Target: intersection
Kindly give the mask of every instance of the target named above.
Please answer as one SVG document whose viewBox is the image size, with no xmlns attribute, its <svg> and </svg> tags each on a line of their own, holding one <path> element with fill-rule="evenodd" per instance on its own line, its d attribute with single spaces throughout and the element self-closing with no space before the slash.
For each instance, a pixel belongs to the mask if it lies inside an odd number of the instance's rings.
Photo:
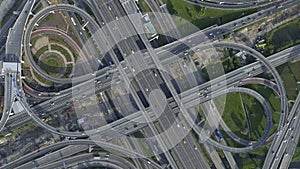
<svg viewBox="0 0 300 169">
<path fill-rule="evenodd" d="M 86 145 L 96 145 L 116 151 L 134 157 L 155 168 L 165 168 L 150 158 L 131 150 L 121 148 L 108 142 L 120 136 L 127 136 L 142 129 L 149 130 L 147 134 L 154 136 L 148 138 L 147 142 L 153 142 L 166 159 L 170 168 L 208 168 L 208 164 L 202 154 L 198 150 L 197 141 L 206 143 L 218 149 L 234 153 L 244 153 L 252 151 L 267 143 L 272 141 L 270 150 L 266 157 L 264 168 L 275 168 L 289 165 L 296 144 L 289 146 L 286 142 L 298 140 L 299 131 L 295 129 L 299 126 L 297 116 L 299 101 L 299 94 L 293 108 L 289 111 L 286 89 L 276 67 L 299 57 L 299 46 L 293 47 L 265 58 L 261 53 L 247 46 L 231 42 L 208 42 L 260 19 L 273 12 L 277 12 L 298 3 L 297 1 L 283 1 L 280 8 L 272 6 L 244 18 L 255 18 L 247 19 L 247 23 L 243 22 L 243 18 L 203 31 L 199 31 L 158 48 L 153 48 L 146 36 L 141 22 L 143 18 L 138 14 L 131 14 L 130 8 L 126 8 L 125 3 L 112 6 L 106 5 L 106 11 L 101 11 L 97 8 L 102 7 L 95 4 L 96 19 L 86 12 L 74 5 L 60 4 L 47 7 L 35 15 L 31 13 L 36 0 L 29 0 L 25 5 L 15 24 L 8 34 L 2 72 L 4 80 L 4 108 L 0 123 L 0 131 L 6 127 L 15 100 L 19 101 L 24 110 L 37 124 L 53 134 L 66 137 L 78 138 L 78 140 L 60 142 L 56 146 L 77 144 Z M 54 77 L 41 70 L 34 60 L 30 47 L 30 40 L 32 32 L 41 18 L 50 13 L 59 10 L 74 12 L 87 19 L 88 29 L 93 32 L 92 38 L 102 55 L 109 56 L 111 63 L 98 70 L 93 70 L 88 63 L 85 63 L 88 74 L 70 78 L 63 78 Z M 245 147 L 231 147 L 213 139 L 195 123 L 195 115 L 190 113 L 191 108 L 230 93 L 245 93 L 255 98 L 263 107 L 266 120 L 266 125 L 263 133 L 259 139 L 253 142 L 242 139 L 235 135 L 227 134 L 232 138 L 241 142 Z M 128 97 L 127 104 L 132 104 L 128 112 L 124 113 L 124 117 L 102 126 L 89 130 L 72 132 L 60 130 L 44 122 L 41 117 L 49 115 L 46 111 L 61 110 L 68 106 L 76 97 L 88 98 L 97 93 L 101 94 L 121 84 L 127 92 Z M 186 59 L 186 53 L 197 53 L 211 48 L 229 48 L 241 51 L 256 58 L 256 61 L 203 83 L 195 76 L 195 69 L 186 70 L 185 77 L 193 77 L 178 91 L 179 80 L 174 86 L 174 79 L 164 72 L 168 69 L 169 63 L 178 62 Z M 74 84 L 69 88 L 62 90 L 51 99 L 34 106 L 28 104 L 25 92 L 22 86 L 22 57 L 23 49 L 32 68 L 45 78 L 54 82 L 64 84 Z M 263 84 L 276 91 L 280 100 L 280 117 L 277 128 L 278 134 L 271 134 L 272 123 L 272 115 L 269 105 L 263 96 L 253 90 L 242 86 L 253 83 Z M 114 168 L 135 168 L 130 162 L 127 166 L 122 166 L 118 163 L 124 159 L 114 155 L 107 161 L 100 161 L 99 165 Z M 27 165 L 26 167 L 39 167 L 36 163 L 26 164 L 30 158 L 35 159 L 35 152 L 22 161 L 8 164 L 4 167 L 13 168 L 22 164 Z M 74 156 L 67 159 L 68 163 L 75 163 L 81 158 L 87 159 L 95 158 L 92 153 L 80 156 Z M 251 78 L 266 71 L 272 74 L 274 81 L 266 83 L 267 79 Z M 121 8 L 123 4 L 125 17 L 119 18 L 117 13 L 112 15 L 109 11 Z M 158 90 L 167 97 L 152 98 L 151 92 Z M 120 37 L 114 31 L 116 25 L 121 25 L 125 27 L 123 31 L 119 31 Z M 43 166 L 48 168 L 61 166 L 62 160 L 55 163 Z M 170 42 L 181 36 L 174 29 L 171 34 L 176 37 L 168 39 Z M 193 131 L 200 138 L 196 141 L 191 133 L 185 131 L 186 127 Z M 164 107 L 162 114 L 158 114 L 156 107 Z M 137 38 L 143 45 L 143 51 L 139 52 L 141 47 L 137 44 Z M 244 24 L 238 26 L 231 26 L 241 20 Z M 246 8 L 248 4 L 243 4 L 235 8 Z M 100 18 L 104 18 L 102 21 L 105 26 L 99 26 Z M 163 27 L 172 27 L 172 21 Z M 24 123 L 30 120 L 22 117 Z M 106 41 L 107 33 L 111 39 Z M 142 75 L 143 79 L 135 78 Z M 24 113 L 15 116 L 24 116 Z M 95 1 L 89 1 L 91 5 Z M 177 127 L 180 123 L 183 127 Z M 99 156 L 107 156 L 100 153 Z M 157 72 L 150 71 L 156 69 Z M 211 129 L 212 134 L 215 129 Z M 134 138 L 132 142 L 137 142 Z M 173 158 L 175 153 L 177 158 Z M 90 84 L 92 89 L 88 88 Z M 162 19 L 166 17 L 162 15 Z"/>
</svg>

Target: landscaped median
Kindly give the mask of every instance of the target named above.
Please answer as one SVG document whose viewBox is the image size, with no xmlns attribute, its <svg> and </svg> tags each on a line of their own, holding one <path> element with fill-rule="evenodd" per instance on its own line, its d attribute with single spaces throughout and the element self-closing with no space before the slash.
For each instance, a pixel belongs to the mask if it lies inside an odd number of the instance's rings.
<svg viewBox="0 0 300 169">
<path fill-rule="evenodd" d="M 54 44 L 51 45 L 51 50 L 55 50 L 60 52 L 65 58 L 67 62 L 71 62 L 72 60 L 70 53 L 65 49 L 62 47 L 58 45 Z"/>
<path fill-rule="evenodd" d="M 300 44 L 300 19 L 295 19 L 291 21 L 280 26 L 273 30 L 267 35 L 266 39 L 267 43 L 266 48 L 266 54 L 269 55 L 276 53 L 290 47 L 295 45 Z"/>
<path fill-rule="evenodd" d="M 197 31 L 185 26 L 187 25 L 185 23 L 182 19 L 184 19 L 189 22 L 193 24 L 200 29 L 204 29 L 213 25 L 218 24 L 223 24 L 240 18 L 241 17 L 246 16 L 257 11 L 256 9 L 234 10 L 224 10 L 208 8 L 203 7 L 189 3 L 183 0 L 163 0 L 163 1 L 167 6 L 168 11 L 172 15 L 179 16 L 177 17 L 179 18 L 175 19 L 175 23 L 178 27 L 183 36 L 186 35 L 193 33 L 193 31 Z"/>
<path fill-rule="evenodd" d="M 59 74 L 62 70 L 64 66 L 63 60 L 61 59 L 62 58 L 56 55 L 50 55 L 52 54 L 45 56 L 45 58 L 39 62 L 42 69 L 44 71 L 48 74 L 52 76 L 56 76 L 59 75 Z"/>
<path fill-rule="evenodd" d="M 77 59 L 77 56 L 75 56 L 74 51 L 71 47 L 58 37 L 51 35 L 46 35 L 42 36 L 36 36 L 32 37 L 31 41 L 32 49 L 33 56 L 35 61 L 42 71 L 43 71 L 49 75 L 55 77 L 68 78 L 72 76 L 73 70 L 74 65 Z M 55 84 L 43 77 L 34 70 L 30 70 L 33 76 L 36 81 L 44 86 L 51 86 Z M 40 44 L 48 44 L 43 46 Z"/>
</svg>

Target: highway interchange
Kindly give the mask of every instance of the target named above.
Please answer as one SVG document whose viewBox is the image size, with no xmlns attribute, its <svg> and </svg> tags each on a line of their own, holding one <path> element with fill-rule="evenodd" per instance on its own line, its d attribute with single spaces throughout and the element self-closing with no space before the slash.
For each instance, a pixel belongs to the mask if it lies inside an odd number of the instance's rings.
<svg viewBox="0 0 300 169">
<path fill-rule="evenodd" d="M 21 72 L 5 72 L 5 108 L 0 122 L 2 131 L 8 119 L 8 115 L 11 111 L 13 100 L 16 97 L 30 117 L 42 127 L 55 134 L 71 137 L 86 138 L 87 136 L 100 135 L 106 141 L 110 140 L 111 138 L 105 136 L 110 129 L 121 132 L 126 135 L 142 128 L 148 126 L 155 135 L 160 135 L 153 123 L 154 111 L 144 106 L 135 91 L 135 89 L 130 83 L 130 79 L 135 76 L 134 70 L 139 70 L 138 65 L 151 65 L 155 66 L 159 69 L 163 69 L 168 63 L 178 61 L 184 54 L 180 54 L 190 48 L 189 52 L 208 49 L 212 47 L 217 48 L 225 47 L 238 49 L 253 56 L 257 57 L 258 61 L 202 84 L 192 85 L 190 89 L 183 91 L 179 94 L 171 83 L 169 78 L 163 73 L 159 73 L 160 80 L 149 81 L 150 85 L 137 81 L 139 88 L 144 95 L 148 95 L 148 90 L 154 88 L 159 88 L 160 83 L 164 83 L 170 91 L 172 97 L 168 98 L 167 111 L 172 114 L 177 111 L 184 112 L 180 120 L 184 126 L 191 126 L 198 135 L 201 140 L 219 149 L 235 153 L 242 153 L 251 151 L 257 148 L 263 144 L 268 140 L 272 123 L 272 118 L 270 110 L 265 100 L 261 95 L 250 89 L 239 87 L 244 79 L 254 76 L 267 70 L 271 72 L 275 80 L 277 92 L 281 101 L 281 115 L 279 123 L 278 130 L 284 133 L 295 132 L 295 134 L 277 135 L 273 138 L 271 153 L 268 153 L 267 159 L 275 157 L 274 152 L 278 153 L 273 164 L 264 163 L 267 166 L 271 166 L 287 165 L 291 160 L 288 156 L 282 157 L 284 153 L 283 149 L 277 147 L 288 146 L 283 140 L 300 134 L 298 130 L 290 130 L 290 125 L 299 126 L 294 114 L 300 111 L 296 106 L 290 112 L 288 109 L 287 99 L 283 83 L 275 67 L 296 58 L 299 54 L 297 46 L 265 59 L 263 55 L 253 49 L 243 45 L 226 42 L 219 42 L 197 45 L 218 37 L 255 21 L 261 19 L 265 16 L 293 5 L 297 2 L 293 1 L 285 1 L 280 9 L 273 6 L 257 13 L 247 16 L 255 18 L 234 27 L 231 22 L 204 32 L 200 31 L 191 35 L 157 49 L 153 49 L 145 36 L 139 36 L 144 44 L 149 54 L 145 57 L 141 53 L 135 52 L 143 60 L 135 60 L 136 64 L 129 63 L 126 59 L 123 62 L 119 61 L 118 54 L 111 52 L 113 45 L 103 41 L 107 34 L 106 30 L 113 35 L 111 41 L 118 44 L 117 46 L 122 53 L 129 53 L 133 50 L 138 52 L 138 46 L 133 42 L 135 37 L 130 37 L 130 33 L 124 33 L 122 38 L 127 39 L 129 42 L 120 43 L 109 29 L 120 23 L 113 23 L 113 26 L 109 25 L 114 18 L 108 14 L 99 13 L 98 19 L 103 17 L 107 27 L 102 30 L 91 16 L 84 11 L 72 5 L 55 5 L 47 7 L 33 17 L 26 28 L 24 35 L 24 49 L 31 64 L 36 71 L 48 79 L 58 83 L 68 83 L 72 82 L 76 84 L 74 87 L 61 91 L 59 95 L 34 107 L 29 106 L 22 88 L 22 84 L 17 79 L 21 79 Z M 85 17 L 96 31 L 93 37 L 96 44 L 107 44 L 99 47 L 103 53 L 109 52 L 116 67 L 105 68 L 101 69 L 96 73 L 91 72 L 87 75 L 70 79 L 59 79 L 52 77 L 40 70 L 32 58 L 30 47 L 30 38 L 33 29 L 39 19 L 50 12 L 56 10 L 66 10 L 76 12 Z M 194 124 L 195 122 L 189 114 L 188 109 L 222 95 L 235 92 L 246 93 L 256 98 L 264 107 L 267 120 L 264 133 L 260 139 L 242 148 L 230 147 L 221 144 L 206 136 L 200 128 Z M 40 115 L 35 114 L 32 110 L 41 113 L 41 110 L 45 110 L 49 108 L 49 103 L 54 104 L 50 109 L 62 109 L 74 97 L 80 96 L 81 92 L 71 94 L 71 92 L 90 83 L 94 85 L 95 78 L 103 83 L 95 87 L 95 91 L 100 93 L 109 89 L 115 84 L 111 83 L 113 77 L 107 76 L 112 74 L 119 74 L 118 78 L 113 80 L 120 81 L 124 81 L 139 108 L 137 112 L 132 113 L 126 117 L 96 129 L 81 133 L 77 132 L 73 132 L 61 131 L 47 124 L 40 119 Z M 23 29 L 35 1 L 29 0 L 26 4 L 14 27 L 8 37 L 6 51 L 7 54 L 13 54 L 21 59 L 22 48 L 21 48 Z M 178 154 L 183 151 L 187 152 L 184 147 L 174 147 L 173 140 L 165 141 L 168 137 L 163 139 L 161 135 L 156 139 L 172 168 L 180 168 L 178 162 L 173 161 L 172 156 L 168 151 L 171 147 Z M 106 148 L 121 152 L 128 155 L 133 155 L 156 167 L 160 168 L 160 166 L 148 158 L 136 153 L 125 150 L 105 142 L 98 142 L 97 145 Z M 193 163 L 186 160 L 193 158 L 187 153 L 188 158 L 184 159 L 180 156 L 181 165 L 185 168 L 206 168 L 205 161 Z M 104 161 L 98 165 L 110 165 L 116 168 L 123 168 L 117 165 L 121 159 L 115 157 L 108 160 L 111 162 Z M 91 153 L 67 159 L 69 164 L 77 161 L 81 158 L 89 159 L 94 156 Z M 127 18 L 132 22 L 132 30 L 141 35 L 141 30 L 133 18 L 139 17 L 138 15 Z M 78 144 L 95 144 L 91 141 L 85 140 L 69 141 L 64 142 L 65 145 Z M 125 126 L 132 126 L 137 121 L 142 121 L 141 125 L 123 133 Z M 46 168 L 58 167 L 62 162 L 57 162 L 44 167 Z M 206 89 L 207 97 L 200 98 L 198 93 Z M 198 159 L 204 159 L 200 153 L 195 155 Z M 88 90 L 86 96 L 92 95 L 94 91 Z M 143 76 L 147 76 L 152 73 L 146 71 Z M 299 96 L 294 104 L 298 107 Z M 131 69 L 124 69 L 125 65 L 129 65 Z M 170 116 L 166 116 L 167 121 L 171 118 L 177 118 Z M 288 150 L 293 151 L 295 144 Z M 120 19 L 122 24 L 129 24 Z M 168 127 L 161 124 L 166 131 Z M 193 143 L 192 138 L 187 142 Z M 159 118 L 158 123 L 163 123 Z M 180 133 L 184 131 L 174 130 Z M 193 149 L 193 145 L 190 145 L 190 149 Z M 170 52 L 174 55 L 169 56 Z M 187 132 L 182 134 L 186 136 Z M 284 158 L 281 163 L 281 158 Z M 124 11 L 128 13 L 131 11 Z M 128 44 L 130 47 L 128 51 Z M 180 57 L 176 56 L 178 53 Z"/>
<path fill-rule="evenodd" d="M 195 4 L 212 8 L 221 9 L 231 9 L 256 8 L 262 7 L 270 5 L 275 5 L 273 6 L 280 4 L 280 2 L 278 2 L 270 0 L 230 0 L 186 0 L 188 1 Z"/>
</svg>

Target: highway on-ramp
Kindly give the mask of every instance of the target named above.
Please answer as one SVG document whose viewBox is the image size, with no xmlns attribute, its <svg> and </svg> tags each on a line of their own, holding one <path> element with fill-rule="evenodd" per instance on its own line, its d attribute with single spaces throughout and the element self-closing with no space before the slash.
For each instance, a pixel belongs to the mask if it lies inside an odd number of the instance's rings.
<svg viewBox="0 0 300 169">
<path fill-rule="evenodd" d="M 172 54 L 177 55 L 186 50 L 197 44 L 199 44 L 229 33 L 233 31 L 260 20 L 267 16 L 269 16 L 273 13 L 283 10 L 298 3 L 298 2 L 290 0 L 283 3 L 283 7 L 279 9 L 273 6 L 267 9 L 255 13 L 225 24 L 214 28 L 202 31 L 201 30 L 186 37 L 181 38 L 177 41 L 170 43 L 162 47 L 155 49 L 160 59 L 169 57 L 171 52 Z M 95 30 L 100 30 L 99 26 L 95 22 L 91 16 L 81 9 L 75 6 L 64 4 L 54 6 L 50 6 L 45 8 L 34 16 L 34 18 L 30 20 L 24 36 L 24 47 L 25 53 L 28 58 L 30 63 L 35 71 L 39 73 L 43 77 L 48 79 L 54 82 L 61 83 L 75 83 L 84 81 L 91 78 L 91 75 L 84 75 L 80 77 L 69 79 L 67 78 L 63 79 L 50 76 L 39 69 L 33 58 L 30 48 L 30 40 L 31 32 L 36 24 L 41 18 L 49 13 L 49 12 L 57 10 L 64 10 L 71 11 L 79 13 L 82 17 L 86 18 Z M 121 21 L 115 20 L 116 21 L 106 24 L 104 28 L 112 29 L 114 22 L 119 22 Z M 101 70 L 96 74 L 105 75 L 107 71 L 107 67 L 106 69 Z M 125 39 L 129 37 L 123 37 Z"/>
<path fill-rule="evenodd" d="M 16 161 L 10 163 L 1 167 L 0 168 L 5 169 L 13 169 L 18 166 L 22 164 L 32 160 L 41 155 L 45 154 L 50 151 L 52 150 L 56 150 L 69 145 L 92 145 L 99 146 L 103 148 L 108 149 L 115 151 L 132 158 L 138 158 L 148 164 L 155 168 L 162 169 L 162 167 L 158 164 L 149 158 L 146 157 L 134 151 L 129 150 L 117 145 L 106 142 L 88 140 L 84 139 L 84 140 L 79 139 L 77 140 L 69 140 L 56 143 L 42 148 L 28 154 L 22 157 Z"/>
</svg>

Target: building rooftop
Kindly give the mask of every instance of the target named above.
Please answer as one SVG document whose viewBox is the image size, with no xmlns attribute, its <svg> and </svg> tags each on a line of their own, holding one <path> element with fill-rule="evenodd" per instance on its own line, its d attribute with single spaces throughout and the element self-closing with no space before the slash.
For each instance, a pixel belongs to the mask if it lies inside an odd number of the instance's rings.
<svg viewBox="0 0 300 169">
<path fill-rule="evenodd" d="M 2 73 L 10 71 L 11 72 L 19 72 L 21 67 L 21 62 L 20 64 L 19 58 L 14 55 L 8 54 L 3 57 L 2 65 L 1 69 L 2 67 Z"/>
<path fill-rule="evenodd" d="M 14 102 L 13 107 L 13 112 L 16 114 L 21 112 L 25 110 L 24 109 L 20 103 L 21 102 L 18 101 Z"/>
</svg>

